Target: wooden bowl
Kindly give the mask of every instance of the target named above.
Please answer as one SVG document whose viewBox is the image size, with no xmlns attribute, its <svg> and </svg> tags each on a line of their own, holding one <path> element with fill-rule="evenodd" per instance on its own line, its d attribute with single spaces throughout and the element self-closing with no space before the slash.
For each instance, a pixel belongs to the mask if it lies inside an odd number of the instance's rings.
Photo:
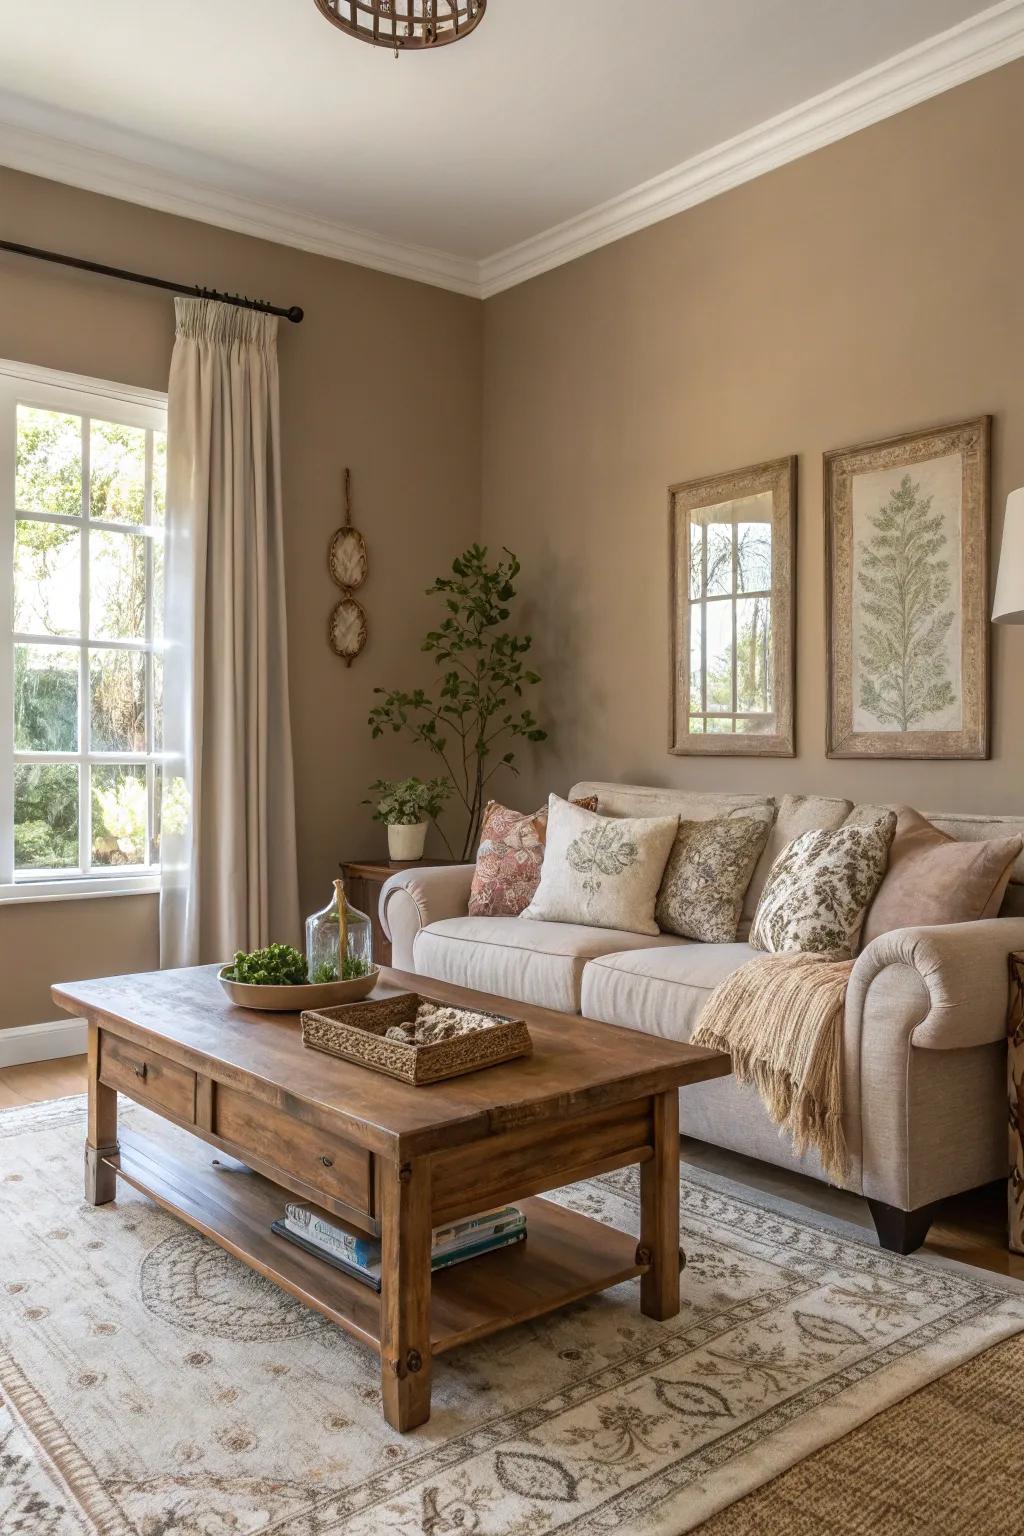
<svg viewBox="0 0 1024 1536">
<path fill-rule="evenodd" d="M 367 975 L 351 979 L 320 983 L 258 985 L 235 982 L 224 974 L 231 966 L 224 966 L 219 973 L 219 982 L 232 1003 L 240 1007 L 264 1011 L 299 1011 L 358 1001 L 368 996 L 376 986 L 380 968 L 374 967 Z"/>
</svg>

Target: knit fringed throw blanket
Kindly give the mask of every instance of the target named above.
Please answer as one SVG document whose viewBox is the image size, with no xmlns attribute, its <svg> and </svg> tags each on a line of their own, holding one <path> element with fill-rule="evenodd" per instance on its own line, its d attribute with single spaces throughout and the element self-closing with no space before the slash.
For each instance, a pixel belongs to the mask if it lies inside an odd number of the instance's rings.
<svg viewBox="0 0 1024 1536">
<path fill-rule="evenodd" d="M 702 1012 L 691 1043 L 729 1052 L 738 1082 L 755 1085 L 773 1121 L 790 1136 L 798 1156 L 810 1146 L 817 1151 L 828 1179 L 839 1184 L 849 1172 L 850 1158 L 842 1125 L 841 1059 L 843 1007 L 853 961 L 832 961 L 810 954 L 770 955 L 748 962 L 716 986 Z"/>
</svg>

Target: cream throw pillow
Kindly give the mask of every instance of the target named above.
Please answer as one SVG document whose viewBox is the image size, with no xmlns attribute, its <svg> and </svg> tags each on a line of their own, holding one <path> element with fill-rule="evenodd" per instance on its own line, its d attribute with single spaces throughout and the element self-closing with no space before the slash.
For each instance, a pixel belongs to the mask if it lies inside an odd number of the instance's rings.
<svg viewBox="0 0 1024 1536">
<path fill-rule="evenodd" d="M 661 930 L 709 944 L 735 942 L 745 894 L 775 817 L 772 806 L 703 821 L 681 820 L 657 898 L 655 916 Z"/>
<path fill-rule="evenodd" d="M 851 959 L 856 952 L 865 914 L 884 876 L 897 819 L 892 811 L 874 824 L 808 832 L 796 838 L 775 860 L 758 903 L 750 936 L 751 947 L 774 953 L 815 952 L 834 960 Z"/>
<path fill-rule="evenodd" d="M 547 838 L 539 888 L 521 917 L 658 935 L 659 930 L 654 918 L 655 899 L 678 828 L 678 816 L 651 818 L 610 818 L 577 807 L 553 794 L 549 800 Z"/>
</svg>

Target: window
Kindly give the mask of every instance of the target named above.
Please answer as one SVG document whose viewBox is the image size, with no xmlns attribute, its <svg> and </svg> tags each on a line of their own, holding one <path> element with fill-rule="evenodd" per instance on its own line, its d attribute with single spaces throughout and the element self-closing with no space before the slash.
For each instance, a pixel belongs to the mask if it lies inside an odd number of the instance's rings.
<svg viewBox="0 0 1024 1536">
<path fill-rule="evenodd" d="M 161 638 L 167 410 L 162 396 L 0 362 L 0 747 L 5 771 L 0 776 L 0 895 L 127 889 L 152 884 L 159 853 L 162 666 Z"/>
<path fill-rule="evenodd" d="M 689 564 L 690 628 L 690 732 L 762 732 L 774 726 L 771 668 L 772 500 L 770 491 L 691 512 Z"/>
<path fill-rule="evenodd" d="M 795 528 L 795 460 L 785 459 L 671 487 L 673 637 L 672 752 L 694 755 L 793 755 L 793 686 L 792 669 L 793 555 Z"/>
</svg>

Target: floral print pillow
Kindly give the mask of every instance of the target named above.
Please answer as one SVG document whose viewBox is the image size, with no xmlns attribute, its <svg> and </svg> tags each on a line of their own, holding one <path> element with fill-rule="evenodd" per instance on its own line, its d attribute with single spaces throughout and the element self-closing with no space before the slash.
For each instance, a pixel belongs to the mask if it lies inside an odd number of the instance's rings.
<svg viewBox="0 0 1024 1536">
<path fill-rule="evenodd" d="M 539 885 L 545 848 L 548 816 L 547 806 L 534 813 L 520 813 L 491 800 L 485 808 L 468 910 L 471 916 L 519 916 L 529 904 Z M 598 800 L 594 796 L 571 802 L 590 811 L 596 811 Z"/>
<path fill-rule="evenodd" d="M 776 953 L 815 952 L 835 960 L 851 959 L 856 952 L 866 912 L 884 876 L 897 819 L 891 811 L 869 826 L 846 825 L 834 830 L 817 830 L 802 834 L 786 847 L 773 864 L 757 907 L 749 940 L 754 948 Z"/>
<path fill-rule="evenodd" d="M 655 936 L 659 931 L 654 918 L 655 900 L 678 826 L 678 817 L 624 818 L 599 816 L 552 795 L 550 799 L 546 851 L 537 893 L 521 917 L 627 931 Z"/>
<path fill-rule="evenodd" d="M 657 898 L 655 918 L 661 930 L 706 943 L 730 943 L 736 940 L 745 894 L 771 829 L 775 810 L 767 805 L 763 811 L 755 809 L 748 813 L 699 821 L 681 820 Z"/>
</svg>

